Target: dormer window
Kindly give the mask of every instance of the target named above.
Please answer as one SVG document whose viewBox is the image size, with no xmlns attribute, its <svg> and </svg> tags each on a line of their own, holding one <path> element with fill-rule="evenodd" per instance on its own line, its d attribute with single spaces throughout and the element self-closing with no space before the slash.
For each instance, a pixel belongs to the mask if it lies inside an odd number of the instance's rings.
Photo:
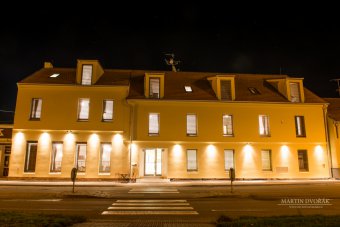
<svg viewBox="0 0 340 227">
<path fill-rule="evenodd" d="M 150 82 L 149 87 L 149 96 L 150 98 L 154 98 L 159 99 L 160 97 L 160 78 L 156 77 L 150 77 L 149 82 Z"/>
<path fill-rule="evenodd" d="M 185 91 L 188 93 L 192 92 L 192 90 L 191 86 L 184 86 Z"/>
<path fill-rule="evenodd" d="M 289 84 L 290 88 L 290 92 L 291 102 L 301 102 L 300 87 L 299 89 L 300 85 L 298 82 L 290 82 Z"/>
<path fill-rule="evenodd" d="M 232 100 L 231 82 L 231 80 L 220 80 L 221 92 L 221 100 Z"/>
<path fill-rule="evenodd" d="M 82 73 L 81 84 L 84 85 L 91 85 L 92 77 L 93 65 L 82 65 Z"/>
<path fill-rule="evenodd" d="M 61 74 L 57 73 L 55 73 L 49 76 L 51 78 L 55 78 L 59 76 Z"/>
</svg>

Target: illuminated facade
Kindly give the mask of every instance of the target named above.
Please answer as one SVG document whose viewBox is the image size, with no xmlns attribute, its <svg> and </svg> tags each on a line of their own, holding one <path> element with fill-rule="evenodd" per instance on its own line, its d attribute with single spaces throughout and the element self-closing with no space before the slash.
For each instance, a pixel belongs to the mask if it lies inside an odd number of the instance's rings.
<svg viewBox="0 0 340 227">
<path fill-rule="evenodd" d="M 73 167 L 78 167 L 78 178 L 117 178 L 127 173 L 140 178 L 193 179 L 217 179 L 228 178 L 228 171 L 232 166 L 236 171 L 236 179 L 275 179 L 330 178 L 330 160 L 325 127 L 326 102 L 303 87 L 303 79 L 279 75 L 224 74 L 191 72 L 159 72 L 135 70 L 104 70 L 98 61 L 90 60 L 78 60 L 77 69 L 54 68 L 50 63 L 45 63 L 45 67 L 18 83 L 18 93 L 15 117 L 10 172 L 10 177 L 27 177 L 68 178 Z"/>
</svg>

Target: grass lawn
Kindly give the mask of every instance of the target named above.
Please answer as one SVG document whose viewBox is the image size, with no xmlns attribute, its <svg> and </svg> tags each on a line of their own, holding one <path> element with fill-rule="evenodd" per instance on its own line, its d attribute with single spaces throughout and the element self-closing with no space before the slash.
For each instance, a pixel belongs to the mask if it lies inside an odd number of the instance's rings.
<svg viewBox="0 0 340 227">
<path fill-rule="evenodd" d="M 41 227 L 54 226 L 52 227 L 70 226 L 77 223 L 85 222 L 86 218 L 82 216 L 58 215 L 60 214 L 45 214 L 33 213 L 13 212 L 0 212 L 0 226 L 14 226 L 37 227 Z"/>
<path fill-rule="evenodd" d="M 327 227 L 340 226 L 340 215 L 330 216 L 316 215 L 311 216 L 283 216 L 261 217 L 241 217 L 238 219 L 232 219 L 225 216 L 221 216 L 217 221 L 217 225 L 215 226 L 222 227 L 245 227 L 249 226 L 254 227 L 263 226 L 270 227 L 301 227 L 305 226 L 312 227 L 322 227 L 326 226 Z"/>
</svg>

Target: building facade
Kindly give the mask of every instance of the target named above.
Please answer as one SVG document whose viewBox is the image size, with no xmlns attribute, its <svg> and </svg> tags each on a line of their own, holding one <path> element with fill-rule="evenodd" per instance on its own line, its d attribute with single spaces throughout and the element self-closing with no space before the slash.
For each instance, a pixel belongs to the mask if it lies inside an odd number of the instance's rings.
<svg viewBox="0 0 340 227">
<path fill-rule="evenodd" d="M 76 69 L 55 68 L 49 63 L 45 63 L 45 67 L 18 83 L 18 93 L 13 132 L 13 139 L 10 172 L 10 177 L 68 178 L 73 167 L 78 167 L 78 178 L 113 179 L 128 175 L 141 178 L 194 179 L 224 179 L 229 177 L 228 170 L 234 167 L 237 179 L 315 179 L 331 177 L 330 166 L 331 161 L 326 126 L 326 115 L 327 103 L 304 87 L 302 78 L 294 78 L 284 75 L 262 75 L 186 72 L 171 72 L 132 70 L 104 70 L 97 60 L 78 60 Z"/>
<path fill-rule="evenodd" d="M 0 177 L 7 177 L 9 173 L 9 166 L 11 150 L 12 138 L 12 131 L 13 125 L 11 124 L 0 124 Z"/>
</svg>

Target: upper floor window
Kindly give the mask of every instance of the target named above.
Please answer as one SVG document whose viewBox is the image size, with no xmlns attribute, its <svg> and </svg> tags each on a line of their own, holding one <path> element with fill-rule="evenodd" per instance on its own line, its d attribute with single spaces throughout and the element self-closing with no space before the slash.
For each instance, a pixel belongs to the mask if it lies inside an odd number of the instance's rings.
<svg viewBox="0 0 340 227">
<path fill-rule="evenodd" d="M 103 103 L 103 121 L 112 121 L 113 117 L 113 107 L 114 101 L 112 100 L 104 100 Z"/>
<path fill-rule="evenodd" d="M 32 101 L 31 106 L 31 110 L 30 119 L 35 120 L 39 120 L 41 116 L 42 103 L 42 99 L 40 98 L 33 98 Z"/>
<path fill-rule="evenodd" d="M 224 114 L 223 117 L 223 135 L 226 136 L 232 136 L 233 134 L 233 128 L 232 115 L 230 115 Z"/>
<path fill-rule="evenodd" d="M 78 120 L 81 121 L 85 121 L 89 119 L 89 108 L 90 100 L 87 98 L 81 98 L 80 100 L 79 98 L 78 111 Z"/>
<path fill-rule="evenodd" d="M 220 81 L 221 89 L 221 100 L 232 100 L 232 95 L 231 80 L 222 80 Z"/>
<path fill-rule="evenodd" d="M 196 114 L 187 114 L 187 136 L 196 136 L 197 134 L 197 118 Z"/>
<path fill-rule="evenodd" d="M 259 132 L 261 136 L 270 136 L 269 125 L 269 117 L 266 115 L 259 115 Z"/>
<path fill-rule="evenodd" d="M 298 82 L 291 82 L 289 83 L 290 87 L 290 92 L 291 102 L 301 102 L 300 87 L 299 89 L 300 85 Z"/>
<path fill-rule="evenodd" d="M 149 97 L 151 98 L 155 98 L 159 99 L 160 97 L 160 78 L 156 77 L 150 77 L 149 82 L 150 82 L 149 87 Z"/>
<path fill-rule="evenodd" d="M 149 116 L 149 135 L 159 135 L 159 114 L 157 113 L 150 113 Z"/>
<path fill-rule="evenodd" d="M 296 134 L 297 137 L 306 137 L 305 126 L 304 116 L 295 116 L 295 120 Z"/>
<path fill-rule="evenodd" d="M 35 141 L 33 142 L 27 142 L 26 154 L 25 161 L 24 172 L 35 172 L 36 164 L 37 151 L 37 147 L 38 143 Z"/>
<path fill-rule="evenodd" d="M 62 159 L 63 155 L 63 143 L 59 142 L 57 142 L 52 144 L 51 162 L 50 163 L 50 172 L 59 173 L 61 172 Z"/>
<path fill-rule="evenodd" d="M 81 84 L 84 85 L 91 85 L 92 77 L 92 73 L 93 65 L 84 65 L 86 64 L 82 65 L 82 73 Z"/>
</svg>

